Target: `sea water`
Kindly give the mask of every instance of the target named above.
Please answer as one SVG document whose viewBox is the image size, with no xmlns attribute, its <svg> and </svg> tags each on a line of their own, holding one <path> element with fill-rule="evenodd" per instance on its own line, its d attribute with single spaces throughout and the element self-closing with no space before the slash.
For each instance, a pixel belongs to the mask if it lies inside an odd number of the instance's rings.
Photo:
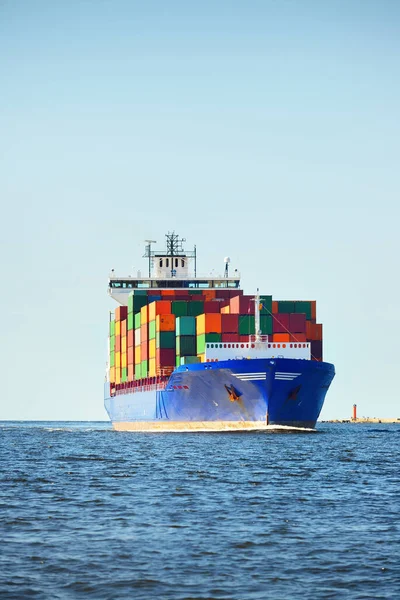
<svg viewBox="0 0 400 600">
<path fill-rule="evenodd" d="M 291 598 L 400 599 L 400 424 L 318 424 L 318 433 L 133 433 L 113 431 L 108 423 L 28 423 L 2 422 L 0 428 L 0 598 L 174 599 L 287 599 Z"/>
</svg>

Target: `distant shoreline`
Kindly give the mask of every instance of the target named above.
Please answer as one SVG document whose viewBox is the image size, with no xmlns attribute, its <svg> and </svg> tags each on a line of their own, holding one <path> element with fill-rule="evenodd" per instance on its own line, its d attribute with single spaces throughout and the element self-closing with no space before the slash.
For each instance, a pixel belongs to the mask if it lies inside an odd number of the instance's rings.
<svg viewBox="0 0 400 600">
<path fill-rule="evenodd" d="M 355 423 L 353 424 L 362 423 L 400 423 L 400 418 L 377 418 L 368 418 L 346 419 L 336 419 L 319 421 L 322 423 Z"/>
</svg>

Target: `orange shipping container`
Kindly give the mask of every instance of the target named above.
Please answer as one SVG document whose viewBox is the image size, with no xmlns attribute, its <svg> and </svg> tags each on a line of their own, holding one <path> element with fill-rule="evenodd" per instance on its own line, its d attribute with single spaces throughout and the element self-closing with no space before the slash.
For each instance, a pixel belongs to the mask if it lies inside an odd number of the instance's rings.
<svg viewBox="0 0 400 600">
<path fill-rule="evenodd" d="M 176 292 L 176 290 L 171 290 L 167 289 L 165 290 L 161 290 L 161 295 L 162 297 L 167 296 L 175 296 Z"/>
<path fill-rule="evenodd" d="M 148 315 L 148 320 L 151 321 L 155 320 L 157 315 L 162 314 L 171 314 L 171 301 L 165 300 L 160 301 L 156 301 L 149 304 Z"/>
<path fill-rule="evenodd" d="M 133 381 L 134 379 L 134 365 L 132 365 L 128 364 L 128 381 Z"/>
<path fill-rule="evenodd" d="M 278 306 L 278 302 L 276 301 L 272 301 L 272 312 L 273 314 L 277 314 L 279 313 Z"/>
<path fill-rule="evenodd" d="M 214 299 L 215 297 L 216 299 L 216 291 L 214 290 L 204 290 L 203 289 L 202 294 L 204 297 L 205 301 L 209 301 Z"/>
<path fill-rule="evenodd" d="M 141 315 L 141 325 L 146 324 L 148 321 L 148 305 L 146 305 L 142 307 L 140 311 Z"/>
<path fill-rule="evenodd" d="M 135 336 L 134 334 L 135 330 L 131 329 L 133 330 L 128 330 L 127 335 L 127 340 L 128 348 L 134 346 L 134 340 Z"/>
<path fill-rule="evenodd" d="M 121 322 L 121 336 L 126 336 L 127 334 L 127 322 L 128 321 L 124 320 L 122 321 Z"/>
<path fill-rule="evenodd" d="M 115 337 L 115 352 L 120 352 L 121 350 L 121 339 L 120 335 L 119 335 Z"/>
<path fill-rule="evenodd" d="M 133 347 L 128 347 L 127 356 L 128 368 L 129 366 L 134 364 L 134 351 Z"/>
<path fill-rule="evenodd" d="M 156 331 L 175 331 L 175 315 L 171 314 L 167 314 L 169 315 L 157 315 L 156 320 Z"/>
<path fill-rule="evenodd" d="M 273 335 L 273 342 L 289 342 L 290 340 L 290 334 L 278 333 Z"/>
<path fill-rule="evenodd" d="M 148 340 L 148 326 L 147 322 L 141 325 L 141 334 L 140 332 L 141 343 L 142 343 Z"/>
<path fill-rule="evenodd" d="M 203 314 L 196 317 L 196 331 L 197 335 L 200 335 L 208 333 L 221 333 L 221 313 L 209 313 L 207 314 Z"/>
</svg>

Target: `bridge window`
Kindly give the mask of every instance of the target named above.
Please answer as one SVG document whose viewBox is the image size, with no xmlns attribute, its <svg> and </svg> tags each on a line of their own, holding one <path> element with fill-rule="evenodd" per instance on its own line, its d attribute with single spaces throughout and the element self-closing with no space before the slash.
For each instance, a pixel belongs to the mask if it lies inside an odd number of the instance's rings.
<svg viewBox="0 0 400 600">
<path fill-rule="evenodd" d="M 175 258 L 175 267 L 177 268 L 179 263 L 178 258 Z"/>
<path fill-rule="evenodd" d="M 168 269 L 169 265 L 169 260 L 167 257 L 166 262 L 166 266 Z"/>
<path fill-rule="evenodd" d="M 159 260 L 159 267 L 163 268 L 162 267 L 163 265 L 163 261 L 161 257 Z"/>
<path fill-rule="evenodd" d="M 181 259 L 181 267 L 183 268 L 185 266 L 185 262 L 184 259 Z"/>
<path fill-rule="evenodd" d="M 230 348 L 231 348 L 231 344 L 228 344 L 227 347 Z"/>
<path fill-rule="evenodd" d="M 286 348 L 286 344 L 282 344 L 282 348 Z"/>
</svg>

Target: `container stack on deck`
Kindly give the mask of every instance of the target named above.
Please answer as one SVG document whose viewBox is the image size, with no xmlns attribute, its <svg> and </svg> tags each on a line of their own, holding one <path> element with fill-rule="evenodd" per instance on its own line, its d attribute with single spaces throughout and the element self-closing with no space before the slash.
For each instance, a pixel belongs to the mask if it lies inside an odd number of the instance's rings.
<svg viewBox="0 0 400 600">
<path fill-rule="evenodd" d="M 143 379 L 169 375 L 176 366 L 205 361 L 206 343 L 234 344 L 247 342 L 249 336 L 255 333 L 255 317 L 254 296 L 244 296 L 242 291 L 237 289 L 205 290 L 135 290 L 129 295 L 128 306 L 121 306 L 116 309 L 109 328 L 109 362 L 110 384 L 120 385 Z M 260 296 L 260 327 L 262 335 L 268 335 L 271 343 L 293 344 L 310 342 L 312 360 L 322 361 L 322 324 L 316 323 L 316 301 L 273 301 L 271 296 Z"/>
</svg>

